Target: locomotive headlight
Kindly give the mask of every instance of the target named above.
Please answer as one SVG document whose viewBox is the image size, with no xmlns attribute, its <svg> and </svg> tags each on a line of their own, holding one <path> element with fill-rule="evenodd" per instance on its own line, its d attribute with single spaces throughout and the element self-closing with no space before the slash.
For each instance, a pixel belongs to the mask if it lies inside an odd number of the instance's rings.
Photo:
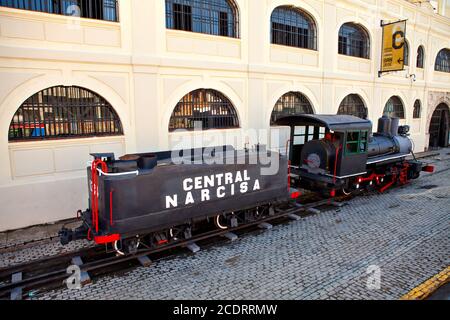
<svg viewBox="0 0 450 320">
<path fill-rule="evenodd" d="M 360 185 L 358 183 L 356 186 L 356 189 L 359 189 L 360 187 Z"/>
</svg>

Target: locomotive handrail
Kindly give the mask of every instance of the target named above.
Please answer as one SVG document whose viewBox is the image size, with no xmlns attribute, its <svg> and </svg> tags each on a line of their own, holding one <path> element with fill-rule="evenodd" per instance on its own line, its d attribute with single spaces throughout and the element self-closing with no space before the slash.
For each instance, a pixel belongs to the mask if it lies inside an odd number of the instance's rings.
<svg viewBox="0 0 450 320">
<path fill-rule="evenodd" d="M 135 174 L 137 176 L 139 175 L 139 171 L 138 170 L 129 172 L 117 173 L 106 173 L 101 170 L 102 169 L 97 168 L 97 170 L 100 174 L 100 176 L 104 175 L 105 176 L 122 176 Z"/>
</svg>

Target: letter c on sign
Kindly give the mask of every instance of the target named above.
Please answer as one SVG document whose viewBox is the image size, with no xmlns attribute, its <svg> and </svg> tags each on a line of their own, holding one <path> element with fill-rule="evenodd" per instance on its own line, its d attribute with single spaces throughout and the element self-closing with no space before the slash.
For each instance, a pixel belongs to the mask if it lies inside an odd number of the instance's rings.
<svg viewBox="0 0 450 320">
<path fill-rule="evenodd" d="M 225 187 L 220 187 L 218 188 L 217 189 L 217 197 L 220 198 L 224 198 L 225 196 Z"/>
<path fill-rule="evenodd" d="M 395 49 L 401 49 L 404 45 L 404 32 L 402 31 L 398 31 L 393 34 L 393 40 L 392 47 Z M 398 45 L 397 42 L 400 42 Z"/>
<path fill-rule="evenodd" d="M 189 178 L 188 178 L 183 181 L 183 187 L 184 191 L 191 191 L 193 188 L 193 179 Z"/>
</svg>

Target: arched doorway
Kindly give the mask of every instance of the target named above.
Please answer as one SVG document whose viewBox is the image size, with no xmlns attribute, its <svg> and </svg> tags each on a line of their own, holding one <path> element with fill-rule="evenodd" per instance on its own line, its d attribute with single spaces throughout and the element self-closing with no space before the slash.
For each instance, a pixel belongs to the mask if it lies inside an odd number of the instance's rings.
<svg viewBox="0 0 450 320">
<path fill-rule="evenodd" d="M 440 103 L 437 107 L 432 116 L 430 126 L 429 132 L 430 136 L 430 141 L 429 145 L 430 149 L 436 149 L 441 147 L 445 147 L 449 146 L 449 139 L 450 117 L 450 112 L 449 107 L 444 103 Z"/>
</svg>

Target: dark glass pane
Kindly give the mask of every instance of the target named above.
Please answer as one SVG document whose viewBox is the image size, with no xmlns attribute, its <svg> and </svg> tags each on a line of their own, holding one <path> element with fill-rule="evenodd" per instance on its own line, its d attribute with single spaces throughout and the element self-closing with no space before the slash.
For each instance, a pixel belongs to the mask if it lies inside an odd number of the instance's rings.
<svg viewBox="0 0 450 320">
<path fill-rule="evenodd" d="M 341 54 L 363 58 L 370 59 L 370 48 L 369 37 L 366 31 L 361 27 L 353 23 L 346 23 L 340 28 L 338 42 L 338 53 Z"/>
<path fill-rule="evenodd" d="M 424 50 L 422 46 L 421 45 L 418 49 L 417 56 L 417 67 L 420 68 L 424 68 Z"/>
<path fill-rule="evenodd" d="M 435 66 L 435 70 L 438 71 L 442 72 L 446 72 L 450 73 L 450 50 L 448 49 L 442 49 L 438 54 L 436 59 Z"/>
<path fill-rule="evenodd" d="M 413 118 L 420 118 L 421 116 L 421 104 L 420 100 L 416 100 L 414 106 Z"/>
</svg>

